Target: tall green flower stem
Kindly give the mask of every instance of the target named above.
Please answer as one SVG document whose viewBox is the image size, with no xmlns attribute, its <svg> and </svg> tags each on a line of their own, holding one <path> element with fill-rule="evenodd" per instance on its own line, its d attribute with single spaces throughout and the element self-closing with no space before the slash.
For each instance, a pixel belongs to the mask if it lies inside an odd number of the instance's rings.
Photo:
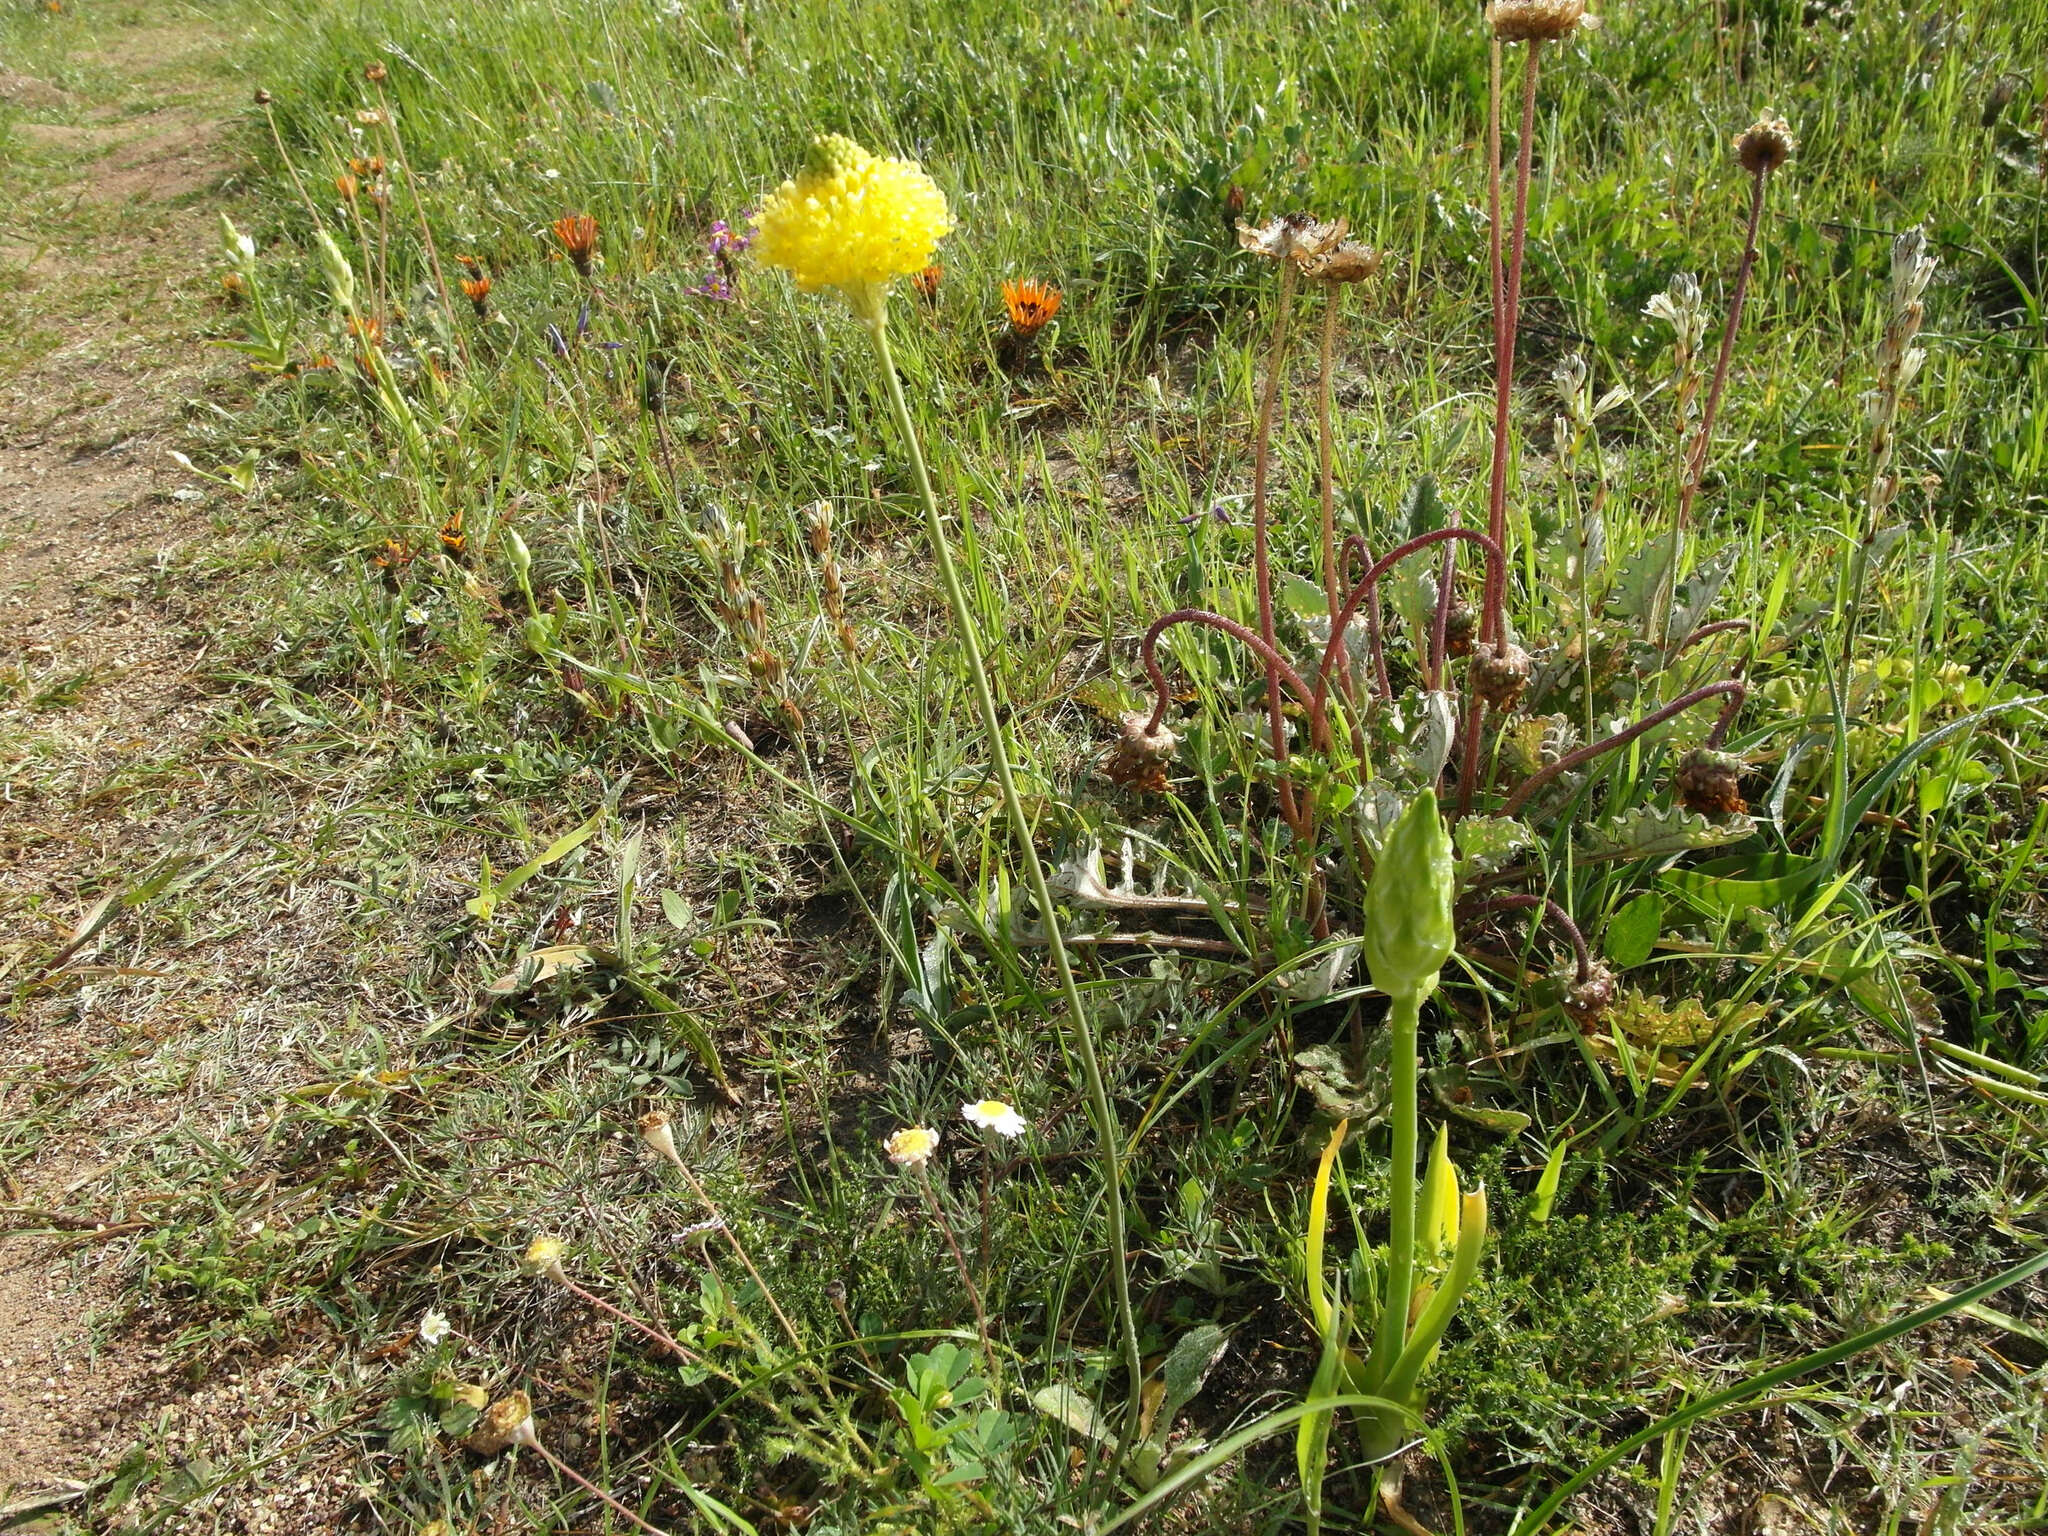
<svg viewBox="0 0 2048 1536">
<path fill-rule="evenodd" d="M 1005 733 L 980 646 L 976 622 L 951 554 L 944 519 L 893 359 L 887 324 L 886 292 L 876 288 L 854 307 L 874 346 L 890 407 L 903 442 L 926 518 L 933 553 L 970 674 L 1005 812 L 1017 844 L 1031 896 L 1039 909 L 1073 1044 L 1080 1057 L 1103 1170 L 1113 1284 L 1128 1382 L 1127 1427 L 1121 1443 L 1126 1450 L 1137 1447 L 1144 1376 L 1126 1258 L 1126 1228 L 1116 1126 L 1091 1026 L 1059 927 L 1053 897 L 1014 778 Z"/>
<path fill-rule="evenodd" d="M 1416 1190 L 1415 1173 L 1419 1141 L 1418 1075 L 1419 1027 L 1423 991 L 1418 987 L 1392 996 L 1388 1017 L 1390 1077 L 1389 1119 L 1392 1131 L 1389 1183 L 1389 1269 L 1373 1350 L 1374 1358 L 1391 1360 L 1398 1356 L 1404 1343 L 1413 1288 Z"/>
<path fill-rule="evenodd" d="M 1417 1186 L 1420 1133 L 1418 1097 L 1420 1012 L 1455 944 L 1453 857 L 1434 791 L 1424 790 L 1387 835 L 1366 891 L 1363 948 L 1373 983 L 1389 996 L 1390 1123 L 1392 1132 L 1386 1277 L 1370 1352 L 1363 1361 L 1346 1349 L 1349 1315 L 1324 1295 L 1321 1255 L 1331 1165 L 1343 1132 L 1332 1138 L 1318 1171 L 1305 1254 L 1310 1306 L 1324 1339 L 1325 1359 L 1338 1368 L 1349 1391 L 1378 1395 L 1387 1404 L 1361 1412 L 1359 1428 L 1365 1457 L 1374 1461 L 1393 1455 L 1419 1415 L 1421 1377 L 1432 1361 L 1457 1306 L 1476 1274 L 1487 1230 L 1487 1203 L 1483 1188 L 1461 1194 L 1445 1131 L 1440 1128 L 1426 1174 Z M 1427 1264 L 1435 1288 L 1425 1293 L 1418 1288 L 1418 1263 Z M 1320 1384 L 1325 1394 L 1335 1385 L 1335 1369 Z M 1418 1295 L 1427 1301 L 1413 1317 Z"/>
</svg>

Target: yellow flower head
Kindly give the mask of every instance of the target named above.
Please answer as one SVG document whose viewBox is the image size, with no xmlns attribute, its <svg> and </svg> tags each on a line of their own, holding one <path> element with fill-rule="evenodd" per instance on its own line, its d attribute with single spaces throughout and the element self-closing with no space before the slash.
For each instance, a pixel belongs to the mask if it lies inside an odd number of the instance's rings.
<svg viewBox="0 0 2048 1536">
<path fill-rule="evenodd" d="M 787 270 L 799 287 L 808 292 L 835 287 L 862 313 L 876 312 L 888 283 L 896 276 L 923 272 L 936 245 L 954 227 L 943 192 L 914 161 L 878 158 L 842 135 L 815 137 L 804 171 L 767 196 L 755 218 L 752 252 L 758 261 Z"/>
<path fill-rule="evenodd" d="M 938 1131 L 929 1128 L 916 1126 L 899 1129 L 884 1141 L 884 1151 L 891 1161 L 899 1167 L 910 1168 L 922 1167 L 935 1152 L 939 1139 Z"/>
</svg>

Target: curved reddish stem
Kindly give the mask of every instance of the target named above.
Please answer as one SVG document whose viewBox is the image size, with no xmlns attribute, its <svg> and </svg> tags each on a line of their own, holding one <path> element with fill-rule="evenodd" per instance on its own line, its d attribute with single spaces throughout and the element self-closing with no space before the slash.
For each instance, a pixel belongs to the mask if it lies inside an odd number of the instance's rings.
<svg viewBox="0 0 2048 1536">
<path fill-rule="evenodd" d="M 1225 617 L 1206 610 L 1186 609 L 1172 611 L 1155 621 L 1141 642 L 1141 661 L 1156 693 L 1155 709 L 1147 725 L 1147 734 L 1156 733 L 1162 724 L 1169 700 L 1168 685 L 1156 655 L 1156 642 L 1166 629 L 1177 624 L 1193 624 L 1218 630 L 1243 643 L 1257 655 L 1270 673 L 1294 693 L 1309 712 L 1313 740 L 1318 750 L 1327 750 L 1329 743 L 1328 721 L 1321 692 L 1312 691 L 1290 663 L 1253 631 Z"/>
<path fill-rule="evenodd" d="M 1477 918 L 1496 911 L 1537 909 L 1566 936 L 1574 952 L 1577 983 L 1583 984 L 1591 978 L 1591 956 L 1582 932 L 1564 909 L 1552 899 L 1531 894 L 1515 893 L 1491 898 L 1468 907 L 1458 908 L 1458 916 L 1462 918 Z"/>
<path fill-rule="evenodd" d="M 1361 602 L 1373 594 L 1380 577 L 1398 561 L 1433 544 L 1458 540 L 1478 543 L 1486 552 L 1490 564 L 1501 559 L 1501 549 L 1497 542 L 1475 530 L 1458 527 L 1447 527 L 1422 534 L 1399 545 L 1369 567 L 1365 575 L 1352 590 L 1340 612 L 1333 618 L 1331 635 L 1317 672 L 1318 682 L 1316 697 L 1319 703 L 1327 694 L 1330 672 L 1345 631 Z"/>
<path fill-rule="evenodd" d="M 1459 796 L 1455 819 L 1461 819 L 1469 812 L 1476 784 L 1483 726 L 1487 705 L 1486 699 L 1474 688 L 1469 688 L 1461 729 L 1462 745 L 1460 760 Z"/>
<path fill-rule="evenodd" d="M 1379 698 L 1391 698 L 1391 685 L 1384 653 L 1380 604 L 1375 598 L 1367 609 L 1369 646 Z M 1352 533 L 1346 537 L 1340 562 L 1342 569 L 1342 581 L 1348 588 L 1352 561 L 1357 558 L 1369 571 L 1374 563 L 1370 548 L 1361 536 Z"/>
<path fill-rule="evenodd" d="M 1499 814 L 1512 817 L 1542 785 L 1580 765 L 1624 745 L 1688 709 L 1712 697 L 1725 695 L 1729 698 L 1706 741 L 1708 748 L 1717 748 L 1747 695 L 1748 684 L 1731 678 L 1695 689 L 1614 735 L 1571 752 L 1534 773 L 1512 792 Z"/>
<path fill-rule="evenodd" d="M 1744 618 L 1723 618 L 1718 625 L 1702 625 L 1671 648 L 1671 658 L 1666 666 L 1673 666 L 1684 653 L 1705 639 L 1711 639 L 1716 635 L 1733 635 L 1737 630 L 1751 636 L 1756 627 Z M 1732 676 L 1743 676 L 1743 668 L 1749 667 L 1749 655 L 1742 655 L 1731 669 Z"/>
<path fill-rule="evenodd" d="M 1678 656 L 1692 646 L 1718 634 L 1740 631 L 1749 632 L 1753 627 L 1752 622 L 1745 618 L 1735 618 L 1705 625 L 1693 631 L 1672 648 L 1669 659 L 1675 663 Z"/>
</svg>

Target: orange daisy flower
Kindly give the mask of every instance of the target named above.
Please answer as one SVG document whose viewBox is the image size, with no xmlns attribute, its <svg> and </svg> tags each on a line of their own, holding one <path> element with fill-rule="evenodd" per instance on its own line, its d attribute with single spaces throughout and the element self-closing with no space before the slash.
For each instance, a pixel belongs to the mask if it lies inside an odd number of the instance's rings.
<svg viewBox="0 0 2048 1536">
<path fill-rule="evenodd" d="M 928 302 L 935 303 L 944 272 L 943 264 L 935 263 L 927 266 L 913 276 L 912 283 L 917 293 Z"/>
<path fill-rule="evenodd" d="M 1058 287 L 1036 279 L 1007 280 L 1000 286 L 1012 330 L 1020 337 L 1031 338 L 1056 316 L 1062 304 L 1062 293 Z"/>
<path fill-rule="evenodd" d="M 565 253 L 583 276 L 588 277 L 596 250 L 598 237 L 598 224 L 594 218 L 586 214 L 566 215 L 554 222 L 553 231 Z"/>
<path fill-rule="evenodd" d="M 487 318 L 488 310 L 487 300 L 492 288 L 492 279 L 487 275 L 480 273 L 474 277 L 460 279 L 459 285 L 464 296 L 469 299 L 478 318 Z"/>
</svg>

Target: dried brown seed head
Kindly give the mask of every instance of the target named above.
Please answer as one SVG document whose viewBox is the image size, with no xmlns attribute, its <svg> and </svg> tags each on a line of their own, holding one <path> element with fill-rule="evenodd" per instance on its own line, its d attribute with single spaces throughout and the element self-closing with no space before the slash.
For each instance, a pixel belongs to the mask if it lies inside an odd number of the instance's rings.
<svg viewBox="0 0 2048 1536">
<path fill-rule="evenodd" d="M 1362 282 L 1377 274 L 1383 263 L 1382 253 L 1358 241 L 1344 239 L 1327 252 L 1309 258 L 1302 262 L 1302 270 L 1306 276 L 1323 282 L 1348 284 Z"/>
<path fill-rule="evenodd" d="M 521 1428 L 532 1418 L 531 1401 L 525 1392 L 516 1390 L 494 1402 L 484 1411 L 463 1443 L 471 1450 L 486 1456 L 497 1455 L 511 1446 L 519 1437 Z"/>
<path fill-rule="evenodd" d="M 1763 175 L 1780 168 L 1791 160 L 1797 152 L 1798 144 L 1786 121 L 1767 112 L 1735 140 L 1737 159 L 1742 169 L 1752 175 Z"/>
<path fill-rule="evenodd" d="M 1586 0 L 1493 0 L 1487 10 L 1487 19 L 1495 37 L 1504 42 L 1538 42 L 1563 40 L 1584 25 L 1588 29 L 1599 26 L 1599 18 L 1586 15 Z"/>
<path fill-rule="evenodd" d="M 1321 221 L 1304 211 L 1274 217 L 1258 227 L 1239 222 L 1237 228 L 1240 247 L 1248 253 L 1273 261 L 1292 260 L 1300 266 L 1334 251 L 1343 240 L 1348 228 L 1346 220 Z"/>
</svg>

